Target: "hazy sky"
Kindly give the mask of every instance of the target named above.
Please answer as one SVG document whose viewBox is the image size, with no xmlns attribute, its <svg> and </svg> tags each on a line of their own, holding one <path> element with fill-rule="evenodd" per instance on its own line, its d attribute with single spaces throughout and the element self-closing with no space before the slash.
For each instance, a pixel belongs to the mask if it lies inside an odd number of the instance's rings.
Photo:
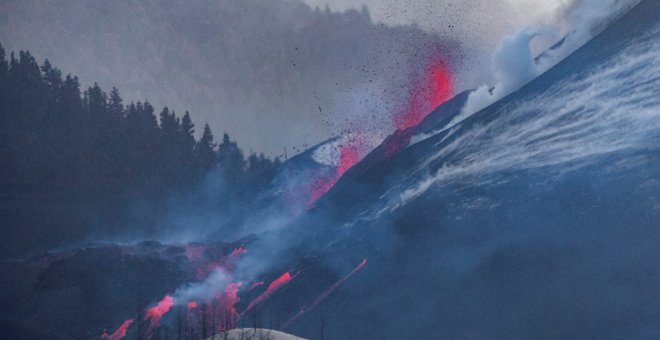
<svg viewBox="0 0 660 340">
<path fill-rule="evenodd" d="M 511 35 L 522 27 L 530 25 L 542 25 L 561 26 L 567 10 L 579 3 L 591 0 L 357 0 L 303 0 L 308 4 L 322 8 L 327 5 L 333 10 L 343 10 L 367 6 L 374 21 L 390 25 L 415 24 L 424 30 L 460 41 L 464 52 L 463 67 L 456 72 L 460 83 L 456 85 L 461 89 L 474 88 L 482 84 L 492 82 L 490 68 L 490 57 L 504 36 Z"/>
<path fill-rule="evenodd" d="M 577 2 L 577 0 L 425 0 L 303 0 L 309 4 L 323 8 L 327 5 L 334 10 L 344 10 L 350 8 L 358 8 L 364 5 L 368 7 L 374 20 L 390 24 L 403 24 L 418 23 L 422 28 L 443 34 L 472 39 L 491 47 L 495 46 L 503 34 L 512 33 L 516 28 L 533 23 L 545 23 L 554 21 L 557 14 L 563 9 Z"/>
<path fill-rule="evenodd" d="M 316 12 L 298 1 L 250 0 L 202 0 L 193 2 L 144 0 L 110 2 L 95 0 L 1 0 L 0 5 L 0 42 L 10 50 L 28 49 L 40 60 L 48 57 L 54 65 L 79 76 L 84 87 L 97 81 L 106 91 L 116 85 L 127 101 L 148 99 L 158 108 L 167 105 L 179 112 L 189 109 L 200 132 L 202 123 L 208 122 L 217 135 L 225 131 L 238 140 L 245 150 L 264 151 L 274 156 L 288 146 L 289 155 L 307 147 L 355 126 L 358 119 L 372 131 L 391 133 L 390 114 L 407 94 L 411 71 L 424 68 L 424 60 L 437 44 L 453 54 L 455 90 L 459 91 L 491 82 L 490 57 L 502 37 L 529 23 L 553 20 L 553 12 L 575 1 L 514 0 L 333 0 L 328 3 L 333 12 L 366 5 L 374 22 L 386 24 L 374 26 L 359 12 L 345 14 Z M 304 0 L 309 5 L 324 8 L 327 0 Z M 419 29 L 394 26 L 417 24 Z"/>
</svg>

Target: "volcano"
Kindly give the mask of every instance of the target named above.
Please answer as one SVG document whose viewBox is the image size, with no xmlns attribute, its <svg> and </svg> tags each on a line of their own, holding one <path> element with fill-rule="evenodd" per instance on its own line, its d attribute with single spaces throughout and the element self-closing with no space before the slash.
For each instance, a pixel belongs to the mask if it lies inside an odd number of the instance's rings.
<svg viewBox="0 0 660 340">
<path fill-rule="evenodd" d="M 453 126 L 449 123 L 460 111 L 470 93 L 460 94 L 437 109 L 417 126 L 397 132 L 351 169 L 290 228 L 306 236 L 305 253 L 345 274 L 365 257 L 370 262 L 325 300 L 316 311 L 304 314 L 289 325 L 289 331 L 306 337 L 316 332 L 321 319 L 332 326 L 333 338 L 395 339 L 406 338 L 500 338 L 647 338 L 660 334 L 655 315 L 659 304 L 650 275 L 657 275 L 658 205 L 660 162 L 660 110 L 657 50 L 660 44 L 659 2 L 643 1 L 586 44 L 550 70 L 512 94 Z M 296 298 L 300 309 L 315 299 L 295 297 L 298 292 L 286 291 L 280 309 L 288 308 Z"/>
<path fill-rule="evenodd" d="M 644 0 L 571 55 L 517 91 L 454 125 L 471 92 L 460 93 L 450 99 L 440 95 L 432 97 L 441 105 L 428 114 L 401 121 L 399 129 L 359 161 L 350 150 L 335 163 L 318 162 L 325 144 L 343 145 L 340 137 L 318 145 L 286 162 L 266 198 L 249 206 L 249 210 L 264 207 L 280 212 L 295 204 L 299 211 L 288 213 L 283 228 L 264 230 L 232 242 L 101 244 L 55 252 L 2 263 L 2 271 L 18 273 L 0 280 L 3 307 L 0 333 L 16 338 L 174 338 L 218 338 L 220 333 L 236 335 L 236 329 L 277 329 L 306 338 L 359 339 L 514 338 L 657 338 L 660 334 L 660 296 L 655 278 L 660 275 L 658 251 L 660 211 L 660 60 L 656 57 L 660 46 L 660 1 Z M 308 188 L 318 172 L 334 180 L 331 186 L 297 193 L 289 188 Z M 447 80 L 442 73 L 432 80 L 440 85 Z M 265 221 L 262 215 L 250 221 Z"/>
</svg>

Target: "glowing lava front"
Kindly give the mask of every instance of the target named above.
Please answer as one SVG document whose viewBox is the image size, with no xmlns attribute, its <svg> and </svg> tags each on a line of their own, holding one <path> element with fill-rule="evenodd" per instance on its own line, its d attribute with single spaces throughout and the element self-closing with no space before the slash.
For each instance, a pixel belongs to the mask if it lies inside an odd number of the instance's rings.
<svg viewBox="0 0 660 340">
<path fill-rule="evenodd" d="M 295 276 L 294 274 L 293 276 L 288 272 L 286 272 L 270 283 L 267 289 L 261 294 L 254 299 L 248 306 L 245 312 L 248 312 L 265 300 L 277 291 L 283 286 L 290 282 Z"/>
<path fill-rule="evenodd" d="M 316 201 L 328 191 L 330 190 L 343 174 L 360 161 L 361 158 L 360 153 L 360 140 L 354 139 L 341 145 L 339 156 L 339 163 L 333 175 L 327 178 L 317 178 L 312 184 L 311 192 L 308 204 L 308 206 L 312 206 Z"/>
<path fill-rule="evenodd" d="M 225 289 L 225 293 L 218 299 L 223 307 L 223 310 L 227 312 L 231 316 L 232 320 L 236 320 L 235 319 L 238 315 L 235 305 L 239 302 L 240 298 L 238 297 L 238 293 L 242 284 L 238 282 L 229 283 Z"/>
<path fill-rule="evenodd" d="M 115 340 L 119 340 L 126 336 L 127 331 L 134 321 L 134 319 L 125 320 L 122 324 L 116 331 L 109 335 L 105 333 L 100 337 L 103 339 Z"/>
<path fill-rule="evenodd" d="M 149 319 L 150 321 L 151 327 L 157 326 L 159 322 L 163 315 L 165 315 L 171 309 L 174 304 L 174 299 L 170 295 L 166 295 L 161 301 L 157 303 L 157 305 L 149 309 L 148 310 L 145 316 L 145 320 Z"/>
</svg>

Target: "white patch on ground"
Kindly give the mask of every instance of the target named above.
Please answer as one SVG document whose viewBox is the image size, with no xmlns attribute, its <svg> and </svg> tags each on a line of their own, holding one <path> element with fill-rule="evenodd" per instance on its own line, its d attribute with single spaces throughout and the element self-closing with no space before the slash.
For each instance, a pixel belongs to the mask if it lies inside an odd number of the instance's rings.
<svg viewBox="0 0 660 340">
<path fill-rule="evenodd" d="M 207 338 L 207 340 L 280 340 L 306 340 L 306 339 L 282 332 L 273 330 L 256 328 L 244 328 L 240 329 L 235 329 Z"/>
<path fill-rule="evenodd" d="M 335 167 L 339 165 L 340 155 L 340 147 L 342 142 L 341 139 L 337 139 L 330 142 L 322 144 L 313 152 L 312 157 L 314 161 L 320 164 Z"/>
<path fill-rule="evenodd" d="M 360 159 L 362 158 L 382 142 L 383 138 L 379 135 L 368 133 L 347 133 L 336 139 L 318 146 L 312 154 L 312 159 L 316 162 L 320 164 L 335 167 L 339 166 L 341 155 L 341 149 L 343 145 L 350 145 L 358 149 Z"/>
</svg>

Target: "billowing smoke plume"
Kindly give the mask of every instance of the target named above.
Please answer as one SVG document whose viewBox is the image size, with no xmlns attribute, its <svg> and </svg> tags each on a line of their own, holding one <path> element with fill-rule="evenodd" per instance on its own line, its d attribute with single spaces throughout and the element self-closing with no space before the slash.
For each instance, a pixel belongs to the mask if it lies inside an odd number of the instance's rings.
<svg viewBox="0 0 660 340">
<path fill-rule="evenodd" d="M 515 34 L 504 37 L 496 49 L 491 60 L 491 69 L 495 81 L 495 85 L 483 85 L 476 89 L 470 96 L 460 115 L 451 122 L 450 127 L 520 88 L 562 60 L 597 34 L 610 22 L 638 2 L 637 0 L 575 0 L 550 4 L 551 12 L 555 12 L 555 18 L 546 18 L 542 20 L 545 25 L 537 25 L 524 27 L 518 30 Z M 534 46 L 535 41 L 541 44 L 541 51 L 548 50 L 538 55 L 534 53 L 538 46 Z M 551 48 L 551 44 L 557 44 Z"/>
<path fill-rule="evenodd" d="M 173 295 L 174 301 L 176 305 L 188 305 L 188 303 L 193 302 L 197 303 L 202 302 L 206 303 L 210 301 L 214 298 L 224 293 L 227 287 L 231 283 L 232 275 L 222 268 L 217 268 L 211 272 L 209 276 L 203 281 L 193 283 L 184 287 L 179 288 Z"/>
<path fill-rule="evenodd" d="M 531 41 L 538 36 L 549 34 L 553 34 L 553 30 L 546 27 L 527 27 L 522 29 L 512 36 L 508 36 L 503 39 L 492 58 L 492 70 L 495 75 L 496 85 L 492 87 L 485 85 L 480 87 L 474 92 L 470 96 L 460 116 L 455 119 L 455 123 L 478 111 L 486 107 L 499 99 L 513 92 L 531 80 L 537 77 L 540 72 L 534 60 L 530 46 Z"/>
</svg>

